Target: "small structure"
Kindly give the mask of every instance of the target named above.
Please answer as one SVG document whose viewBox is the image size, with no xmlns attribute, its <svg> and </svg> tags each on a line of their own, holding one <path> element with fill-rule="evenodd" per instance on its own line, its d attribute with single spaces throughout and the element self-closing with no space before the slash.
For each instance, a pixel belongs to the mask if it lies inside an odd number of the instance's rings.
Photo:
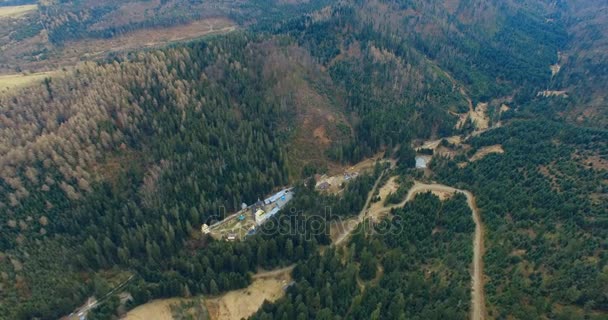
<svg viewBox="0 0 608 320">
<path fill-rule="evenodd" d="M 418 169 L 423 169 L 427 168 L 427 164 L 430 162 L 431 158 L 431 156 L 424 155 L 420 155 L 415 157 L 415 163 L 416 161 L 415 167 Z"/>
<path fill-rule="evenodd" d="M 208 225 L 207 224 L 203 224 L 201 227 L 201 232 L 204 234 L 208 234 L 210 233 L 210 229 Z"/>
<path fill-rule="evenodd" d="M 275 202 L 284 196 L 287 191 L 288 193 L 288 190 L 286 189 L 283 190 L 282 190 L 268 198 L 264 200 L 264 202 L 267 206 L 268 205 Z"/>
<path fill-rule="evenodd" d="M 227 241 L 232 241 L 236 240 L 236 234 L 232 233 L 230 234 L 228 234 L 227 239 Z"/>
<path fill-rule="evenodd" d="M 278 207 L 273 208 L 266 216 L 266 220 L 267 219 L 273 216 L 277 213 L 279 212 L 280 208 L 280 207 L 276 206 Z"/>
<path fill-rule="evenodd" d="M 255 220 L 258 225 L 264 222 L 266 219 L 264 210 L 260 209 L 256 211 L 254 215 Z"/>
</svg>

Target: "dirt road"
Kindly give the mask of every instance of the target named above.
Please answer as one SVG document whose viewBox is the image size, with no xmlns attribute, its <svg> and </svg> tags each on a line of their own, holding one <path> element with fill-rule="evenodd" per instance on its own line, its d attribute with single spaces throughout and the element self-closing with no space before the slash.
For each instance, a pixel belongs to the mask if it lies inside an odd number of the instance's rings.
<svg viewBox="0 0 608 320">
<path fill-rule="evenodd" d="M 369 193 L 365 203 L 356 219 L 353 220 L 346 224 L 343 231 L 337 238 L 333 243 L 334 246 L 337 246 L 344 242 L 351 234 L 358 225 L 367 217 L 368 207 L 374 194 L 376 189 L 377 189 L 378 185 L 385 173 L 386 172 L 382 172 L 376 181 L 373 187 Z"/>
<path fill-rule="evenodd" d="M 472 285 L 472 290 L 471 297 L 472 301 L 471 320 L 482 320 L 486 318 L 485 301 L 483 278 L 483 251 L 484 253 L 483 239 L 484 230 L 479 211 L 476 204 L 474 195 L 470 191 L 462 190 L 439 184 L 425 184 L 417 182 L 408 192 L 405 202 L 410 201 L 419 193 L 432 192 L 462 193 L 466 196 L 468 205 L 471 209 L 475 226 L 473 266 Z"/>
<path fill-rule="evenodd" d="M 431 192 L 437 193 L 442 197 L 446 194 L 463 193 L 467 199 L 467 203 L 471 209 L 475 226 L 475 233 L 473 243 L 474 249 L 471 300 L 472 304 L 471 317 L 472 320 L 484 320 L 486 316 L 485 299 L 483 277 L 483 254 L 484 250 L 483 241 L 484 229 L 474 195 L 470 192 L 439 184 L 427 184 L 416 182 L 409 191 L 404 201 L 398 204 L 387 207 L 381 208 L 381 211 L 389 211 L 393 208 L 401 207 L 413 199 L 418 193 Z M 378 187 L 379 182 L 384 174 L 383 172 L 375 183 L 366 200 L 365 204 L 357 218 L 346 224 L 343 231 L 333 243 L 334 246 L 341 245 L 351 234 L 359 223 L 372 215 L 379 215 L 381 212 L 370 212 L 368 207 L 372 197 Z"/>
<path fill-rule="evenodd" d="M 279 269 L 272 270 L 268 271 L 260 272 L 257 273 L 252 276 L 252 279 L 260 279 L 264 278 L 281 276 L 285 274 L 291 274 L 291 271 L 295 268 L 295 264 Z"/>
</svg>

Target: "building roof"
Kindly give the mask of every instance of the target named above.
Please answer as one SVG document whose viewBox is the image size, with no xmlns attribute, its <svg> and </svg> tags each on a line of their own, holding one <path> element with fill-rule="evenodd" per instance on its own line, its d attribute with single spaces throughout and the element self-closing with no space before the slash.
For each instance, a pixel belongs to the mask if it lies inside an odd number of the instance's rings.
<svg viewBox="0 0 608 320">
<path fill-rule="evenodd" d="M 271 203 L 275 202 L 283 196 L 284 196 L 287 191 L 288 191 L 287 189 L 283 189 L 265 200 L 265 203 Z"/>
</svg>

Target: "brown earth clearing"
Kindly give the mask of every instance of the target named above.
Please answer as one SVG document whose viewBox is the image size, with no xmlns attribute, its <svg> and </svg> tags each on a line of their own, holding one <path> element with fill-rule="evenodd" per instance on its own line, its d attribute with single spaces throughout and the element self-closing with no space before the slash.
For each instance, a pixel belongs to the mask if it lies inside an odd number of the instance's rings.
<svg viewBox="0 0 608 320">
<path fill-rule="evenodd" d="M 7 74 L 14 73 L 16 67 L 25 70 L 39 72 L 56 70 L 66 67 L 74 66 L 82 61 L 102 59 L 113 53 L 120 53 L 145 48 L 153 48 L 175 42 L 194 39 L 209 35 L 227 33 L 235 30 L 236 26 L 233 22 L 225 18 L 212 18 L 197 21 L 187 24 L 161 28 L 142 29 L 109 39 L 87 39 L 65 43 L 61 48 L 51 46 L 45 36 L 38 36 L 6 46 L 3 53 L 2 62 L 5 68 L 0 69 L 0 73 Z M 49 49 L 48 59 L 41 59 L 31 54 L 41 48 Z M 7 65 L 12 69 L 6 69 Z"/>
<path fill-rule="evenodd" d="M 497 153 L 501 154 L 505 152 L 504 151 L 502 147 L 503 146 L 499 144 L 497 145 L 493 145 L 484 147 L 479 149 L 470 159 L 471 161 L 475 161 L 479 160 L 492 153 Z"/>
<path fill-rule="evenodd" d="M 285 292 L 284 287 L 288 285 L 291 281 L 291 273 L 293 266 L 273 271 L 259 273 L 253 276 L 254 279 L 252 284 L 246 288 L 229 292 L 216 298 L 206 299 L 206 305 L 212 320 L 231 320 L 247 318 L 257 311 L 266 300 L 271 302 L 275 301 L 283 296 Z"/>
</svg>

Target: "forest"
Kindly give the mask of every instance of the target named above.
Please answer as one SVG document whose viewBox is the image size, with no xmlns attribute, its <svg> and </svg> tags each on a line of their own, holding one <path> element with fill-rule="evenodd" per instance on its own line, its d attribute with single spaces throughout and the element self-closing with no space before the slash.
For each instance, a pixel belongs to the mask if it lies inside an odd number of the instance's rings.
<svg viewBox="0 0 608 320">
<path fill-rule="evenodd" d="M 380 202 L 400 203 L 414 180 L 425 176 L 414 172 L 414 142 L 474 131 L 472 120 L 457 128 L 458 117 L 480 102 L 488 102 L 492 124 L 500 122 L 503 126 L 470 136 L 465 143 L 471 147 L 453 158 L 434 156 L 429 179 L 474 192 L 487 229 L 485 257 L 487 307 L 490 318 L 602 319 L 608 311 L 607 225 L 608 137 L 601 114 L 578 121 L 578 111 L 587 99 L 578 94 L 545 98 L 536 92 L 580 85 L 596 95 L 595 86 L 579 84 L 580 74 L 573 71 L 552 75 L 549 65 L 560 61 L 557 52 L 571 48 L 573 21 L 561 19 L 558 10 L 576 10 L 562 3 L 556 9 L 541 2 L 526 7 L 518 1 L 461 1 L 450 9 L 438 1 L 345 1 L 331 4 L 319 0 L 292 7 L 273 1 L 240 2 L 219 10 L 247 28 L 231 33 L 79 64 L 65 74 L 0 96 L 0 319 L 55 319 L 73 311 L 89 297 L 106 295 L 113 286 L 133 276 L 125 289 L 134 297 L 128 309 L 155 298 L 217 294 L 249 285 L 255 271 L 295 264 L 294 282 L 283 299 L 264 305 L 253 319 L 403 319 L 466 318 L 470 308 L 471 213 L 462 195 L 443 200 L 425 193 L 373 226 L 371 233 L 357 232 L 344 247 L 332 247 L 328 230 L 314 230 L 310 217 L 320 217 L 327 229 L 330 221 L 358 215 L 384 166 L 347 184 L 340 196 L 314 191 L 314 174 L 344 169 L 377 153 L 396 160 L 401 188 Z M 119 10 L 119 2 L 103 1 L 92 10 L 84 9 L 91 1 L 57 2 L 43 8 L 49 39 L 57 45 L 84 37 L 111 37 L 118 33 L 192 21 L 212 12 L 196 11 L 207 4 L 168 0 L 175 8 L 158 9 L 158 18 L 103 27 Z M 286 186 L 296 186 L 296 199 L 264 231 L 242 242 L 231 243 L 209 240 L 198 233 L 201 224 Z M 118 297 L 111 295 L 109 303 L 91 313 L 93 319 L 114 319 Z M 484 146 L 501 145 L 505 152 L 459 166 Z M 593 67 L 601 57 L 571 63 Z M 504 113 L 499 110 L 503 102 L 512 107 Z"/>
<path fill-rule="evenodd" d="M 535 120 L 517 120 L 506 127 L 497 129 L 475 138 L 471 142 L 474 148 L 501 143 L 506 152 L 502 155 L 491 155 L 460 170 L 453 160 L 443 159 L 433 162 L 433 168 L 442 182 L 471 190 L 476 196 L 488 230 L 485 269 L 489 280 L 486 286 L 492 317 L 581 319 L 585 317 L 603 317 L 599 310 L 606 312 L 608 307 L 605 293 L 608 289 L 606 241 L 608 237 L 606 226 L 608 219 L 608 203 L 603 200 L 608 190 L 608 168 L 592 164 L 594 157 L 607 154 L 608 130 L 585 129 L 560 123 Z"/>
<path fill-rule="evenodd" d="M 380 223 L 370 232 L 357 231 L 347 247 L 340 247 L 320 255 L 316 255 L 297 265 L 293 272 L 296 284 L 289 289 L 285 297 L 274 304 L 264 305 L 252 319 L 437 319 L 465 319 L 469 311 L 470 291 L 470 278 L 467 268 L 472 255 L 471 239 L 474 228 L 469 208 L 463 195 L 458 195 L 443 202 L 428 192 L 418 196 L 404 207 L 394 211 L 392 219 Z"/>
</svg>

